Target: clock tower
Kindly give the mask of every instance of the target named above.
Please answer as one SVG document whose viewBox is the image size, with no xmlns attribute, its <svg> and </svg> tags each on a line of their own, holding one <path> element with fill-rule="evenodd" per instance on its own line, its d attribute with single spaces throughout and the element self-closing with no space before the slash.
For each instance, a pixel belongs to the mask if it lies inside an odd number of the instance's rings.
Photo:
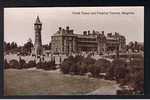
<svg viewBox="0 0 150 100">
<path fill-rule="evenodd" d="M 44 54 L 43 53 L 42 45 L 41 36 L 42 24 L 39 18 L 39 16 L 37 16 L 37 18 L 34 24 L 35 35 L 35 39 L 34 46 L 35 54 L 36 56 Z"/>
</svg>

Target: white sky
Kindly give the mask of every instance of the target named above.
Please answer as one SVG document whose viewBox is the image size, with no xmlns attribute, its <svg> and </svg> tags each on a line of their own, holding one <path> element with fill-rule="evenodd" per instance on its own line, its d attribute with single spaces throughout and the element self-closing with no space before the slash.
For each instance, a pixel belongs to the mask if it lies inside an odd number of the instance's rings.
<svg viewBox="0 0 150 100">
<path fill-rule="evenodd" d="M 44 44 L 48 44 L 51 40 L 51 35 L 53 35 L 58 29 L 58 27 L 62 27 L 64 28 L 69 25 L 70 29 L 74 29 L 74 32 L 81 35 L 84 30 L 88 30 L 105 31 L 105 34 L 109 32 L 118 32 L 126 37 L 127 42 L 132 41 L 144 42 L 144 7 L 139 6 L 141 7 L 54 7 L 44 8 L 46 7 L 40 8 L 35 8 L 37 7 L 31 8 L 5 8 L 4 11 L 4 40 L 8 42 L 14 41 L 18 43 L 16 44 L 23 45 L 30 37 L 34 43 L 34 23 L 38 14 L 43 25 L 42 28 L 42 43 Z M 106 15 L 98 14 L 94 15 L 90 14 L 91 15 L 87 15 L 79 14 L 81 15 L 76 14 L 72 14 L 72 12 L 123 12 L 134 12 L 134 14 L 124 15 L 126 14 L 121 14 L 111 15 L 113 14 Z"/>
</svg>

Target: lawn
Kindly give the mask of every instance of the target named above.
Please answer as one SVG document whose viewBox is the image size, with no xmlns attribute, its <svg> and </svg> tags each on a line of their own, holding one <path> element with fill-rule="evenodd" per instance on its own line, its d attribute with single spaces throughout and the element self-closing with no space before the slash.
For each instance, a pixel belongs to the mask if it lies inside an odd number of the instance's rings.
<svg viewBox="0 0 150 100">
<path fill-rule="evenodd" d="M 7 69 L 5 70 L 4 71 L 4 95 L 10 96 L 11 95 L 85 95 L 90 93 L 98 89 L 102 92 L 104 92 L 99 89 L 105 90 L 104 87 L 109 88 L 111 89 L 106 89 L 110 92 L 111 91 L 115 91 L 114 87 L 113 89 L 112 87 L 117 84 L 115 83 L 117 82 L 100 79 L 90 78 L 86 76 L 79 76 L 75 75 L 73 76 L 69 75 L 65 75 L 57 71 L 54 72 L 50 71 L 36 70 L 38 69 L 33 70 L 21 69 L 23 70 L 11 69 Z"/>
</svg>

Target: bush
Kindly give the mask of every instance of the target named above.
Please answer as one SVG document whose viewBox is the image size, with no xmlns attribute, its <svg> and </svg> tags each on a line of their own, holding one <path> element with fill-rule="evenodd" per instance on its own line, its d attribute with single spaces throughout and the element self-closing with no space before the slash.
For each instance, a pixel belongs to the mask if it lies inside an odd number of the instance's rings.
<svg viewBox="0 0 150 100">
<path fill-rule="evenodd" d="M 79 75 L 80 71 L 79 67 L 76 63 L 72 63 L 72 64 L 69 68 L 69 73 L 72 74 Z"/>
<path fill-rule="evenodd" d="M 140 54 L 132 54 L 131 57 L 134 58 L 138 58 L 142 59 L 144 57 Z"/>
<path fill-rule="evenodd" d="M 54 62 L 50 61 L 48 62 L 44 62 L 42 68 L 42 69 L 47 70 L 52 70 L 56 69 L 56 64 L 55 66 Z"/>
<path fill-rule="evenodd" d="M 99 59 L 95 62 L 95 66 L 99 67 L 101 71 L 101 73 L 106 73 L 111 66 L 111 62 L 105 59 Z"/>
<path fill-rule="evenodd" d="M 82 59 L 78 61 L 77 65 L 79 68 L 79 73 L 80 75 L 84 75 L 86 73 L 90 71 L 90 66 L 94 64 L 96 60 L 88 56 L 87 58 L 82 58 Z"/>
<path fill-rule="evenodd" d="M 78 75 L 83 75 L 88 72 L 89 68 L 88 70 L 89 66 L 89 65 L 93 64 L 92 65 L 95 63 L 95 59 L 94 59 L 90 57 L 89 56 L 85 58 L 82 56 L 76 56 L 71 64 L 70 68 L 69 72 L 70 70 L 70 73 Z"/>
<path fill-rule="evenodd" d="M 77 65 L 79 68 L 79 75 L 83 75 L 88 72 L 87 68 L 88 70 L 88 65 L 85 63 L 81 61 L 80 60 L 77 64 Z"/>
<path fill-rule="evenodd" d="M 61 71 L 65 74 L 68 74 L 69 73 L 71 64 L 72 64 L 70 60 L 69 59 L 65 59 L 62 63 L 60 67 Z"/>
<path fill-rule="evenodd" d="M 90 64 L 88 67 L 89 71 L 92 75 L 94 77 L 99 77 L 99 75 L 100 71 L 101 71 L 99 66 L 95 66 L 95 64 Z"/>
<path fill-rule="evenodd" d="M 9 62 L 10 68 L 19 68 L 19 66 L 20 66 L 18 61 L 14 59 Z"/>
<path fill-rule="evenodd" d="M 21 59 L 19 59 L 19 65 L 18 69 L 20 69 L 25 68 L 27 64 L 26 64 L 25 60 Z"/>
<path fill-rule="evenodd" d="M 68 73 L 75 74 L 80 74 L 80 66 L 79 61 L 80 63 L 83 59 L 83 56 L 79 56 L 73 57 L 74 56 L 69 56 L 68 58 L 64 60 L 60 66 L 61 70 L 64 74 L 70 74 Z"/>
<path fill-rule="evenodd" d="M 85 58 L 82 56 L 78 55 L 73 58 L 73 56 L 69 57 L 68 60 L 69 58 L 72 62 L 76 63 L 83 60 Z"/>
<path fill-rule="evenodd" d="M 125 79 L 126 79 L 126 84 L 131 85 L 129 86 L 133 87 L 136 94 L 140 94 L 137 92 L 144 93 L 144 69 L 138 69 L 138 70 L 131 66 L 129 66 L 133 68 L 130 69 L 130 73 L 128 73 Z"/>
<path fill-rule="evenodd" d="M 38 69 L 51 70 L 56 69 L 56 66 L 54 61 L 44 62 L 40 62 L 42 61 L 38 62 L 36 65 L 37 70 Z"/>
<path fill-rule="evenodd" d="M 137 91 L 141 91 L 139 92 L 144 93 L 144 70 L 142 70 L 136 74 L 135 77 L 134 83 L 135 85 L 134 90 Z"/>
<path fill-rule="evenodd" d="M 131 60 L 130 64 L 131 68 L 136 69 L 143 69 L 144 67 L 144 59 L 135 59 Z"/>
<path fill-rule="evenodd" d="M 127 71 L 128 73 L 127 67 L 127 63 L 123 60 L 119 59 L 115 59 L 112 63 L 111 67 L 109 68 L 107 73 L 106 76 L 107 74 L 107 79 L 112 79 L 110 80 L 115 79 L 119 81 L 121 79 L 125 78 Z"/>
<path fill-rule="evenodd" d="M 31 60 L 31 61 L 28 62 L 24 68 L 31 68 L 36 67 L 36 62 Z"/>
<path fill-rule="evenodd" d="M 42 69 L 43 63 L 41 61 L 37 63 L 36 66 L 37 69 Z"/>
</svg>

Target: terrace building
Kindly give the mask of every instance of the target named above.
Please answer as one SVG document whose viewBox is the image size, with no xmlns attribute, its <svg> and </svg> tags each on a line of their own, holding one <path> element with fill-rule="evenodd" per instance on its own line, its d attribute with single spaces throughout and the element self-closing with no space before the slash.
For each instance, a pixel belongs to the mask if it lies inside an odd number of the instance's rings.
<svg viewBox="0 0 150 100">
<path fill-rule="evenodd" d="M 68 54 L 73 53 L 78 53 L 83 51 L 87 52 L 91 51 L 96 52 L 99 54 L 103 54 L 109 52 L 113 52 L 117 50 L 117 47 L 121 53 L 122 52 L 125 50 L 126 45 L 126 41 L 125 37 L 116 32 L 114 33 L 116 34 L 108 33 L 105 37 L 104 31 L 98 32 L 100 31 L 95 31 L 93 30 L 92 32 L 88 31 L 84 31 L 83 34 L 75 34 L 74 31 L 67 26 L 66 29 L 62 29 L 60 26 L 57 32 L 51 36 L 51 47 L 52 53 Z"/>
</svg>

